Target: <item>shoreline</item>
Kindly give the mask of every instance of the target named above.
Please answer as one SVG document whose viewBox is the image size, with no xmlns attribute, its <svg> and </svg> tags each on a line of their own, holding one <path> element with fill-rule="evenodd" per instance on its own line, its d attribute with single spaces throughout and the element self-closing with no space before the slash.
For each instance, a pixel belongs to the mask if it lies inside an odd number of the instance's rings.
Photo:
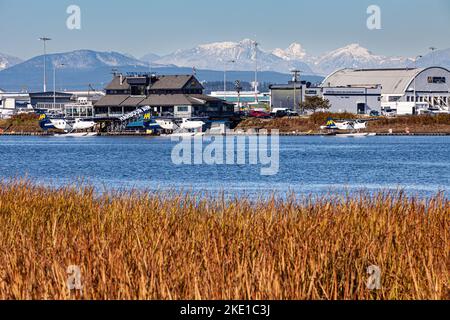
<svg viewBox="0 0 450 320">
<path fill-rule="evenodd" d="M 425 133 L 376 133 L 376 136 L 450 136 L 450 132 L 432 132 L 428 133 L 424 132 Z M 113 133 L 98 133 L 97 137 L 98 136 L 106 137 L 121 136 L 125 136 L 134 137 L 138 136 L 153 137 L 160 137 L 160 136 L 143 133 L 121 132 L 115 132 Z M 11 133 L 5 132 L 0 134 L 0 136 L 42 136 L 51 137 L 56 134 L 41 132 L 15 132 Z M 281 136 L 304 137 L 309 136 L 313 137 L 322 136 L 328 136 L 332 137 L 336 135 L 333 135 L 321 133 L 298 133 L 280 132 L 279 135 Z M 248 136 L 259 135 L 256 133 L 252 134 L 246 133 L 232 133 L 231 136 Z M 212 134 L 207 136 L 223 136 L 226 134 Z"/>
</svg>

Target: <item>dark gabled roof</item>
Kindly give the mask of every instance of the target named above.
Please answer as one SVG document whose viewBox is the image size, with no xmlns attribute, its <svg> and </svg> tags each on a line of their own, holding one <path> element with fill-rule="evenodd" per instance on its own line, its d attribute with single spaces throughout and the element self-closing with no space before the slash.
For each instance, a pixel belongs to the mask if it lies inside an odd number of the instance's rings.
<svg viewBox="0 0 450 320">
<path fill-rule="evenodd" d="M 156 82 L 154 82 L 150 88 L 152 90 L 171 90 L 182 89 L 192 80 L 193 76 L 191 75 L 161 75 L 163 76 L 158 76 Z"/>
<path fill-rule="evenodd" d="M 161 75 L 155 77 L 152 84 L 150 86 L 150 90 L 180 90 L 191 84 L 193 88 L 204 88 L 193 75 Z M 130 89 L 130 85 L 127 81 L 139 83 L 145 78 L 141 77 L 128 77 L 124 76 L 116 75 L 110 83 L 106 86 L 105 90 L 126 90 Z"/>
<path fill-rule="evenodd" d="M 123 102 L 130 96 L 127 95 L 107 95 L 103 97 L 98 101 L 95 104 L 96 107 L 107 106 L 119 106 Z"/>
<path fill-rule="evenodd" d="M 142 102 L 145 98 L 145 96 L 141 97 L 137 97 L 129 96 L 129 97 L 119 105 L 124 106 L 139 106 L 141 101 Z"/>
<path fill-rule="evenodd" d="M 122 85 L 120 81 L 121 77 L 119 74 L 117 77 L 116 75 L 110 83 L 109 83 L 105 89 L 108 90 L 125 90 L 130 88 L 129 84 L 127 83 L 126 78 L 125 76 L 122 76 Z"/>
</svg>

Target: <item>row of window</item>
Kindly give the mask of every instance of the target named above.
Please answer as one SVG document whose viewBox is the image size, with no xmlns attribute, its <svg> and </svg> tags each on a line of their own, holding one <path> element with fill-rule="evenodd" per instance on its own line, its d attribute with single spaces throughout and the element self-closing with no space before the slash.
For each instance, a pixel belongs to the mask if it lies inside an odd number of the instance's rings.
<svg viewBox="0 0 450 320">
<path fill-rule="evenodd" d="M 445 97 L 447 96 L 442 97 L 438 96 L 434 97 L 426 96 L 428 97 L 421 96 L 417 96 L 416 98 L 416 102 L 431 102 L 434 100 L 432 99 L 437 99 L 439 101 L 443 101 L 444 103 L 448 103 L 446 102 L 450 101 L 450 97 Z M 412 96 L 407 96 L 406 99 L 407 102 L 414 102 L 414 97 Z"/>
<path fill-rule="evenodd" d="M 136 85 L 130 87 L 130 90 L 108 90 L 107 89 L 106 94 L 111 95 L 121 94 L 126 95 L 131 94 L 129 95 L 138 96 L 144 96 L 154 94 L 203 94 L 203 90 L 201 89 L 197 89 L 163 90 L 147 90 L 145 86 Z"/>
<path fill-rule="evenodd" d="M 446 82 L 446 78 L 444 77 L 428 77 L 428 83 L 441 84 L 447 83 Z"/>
</svg>

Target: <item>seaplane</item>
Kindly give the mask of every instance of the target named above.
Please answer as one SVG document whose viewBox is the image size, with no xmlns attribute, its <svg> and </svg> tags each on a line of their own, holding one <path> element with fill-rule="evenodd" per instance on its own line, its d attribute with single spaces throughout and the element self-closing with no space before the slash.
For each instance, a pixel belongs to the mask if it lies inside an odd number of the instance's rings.
<svg viewBox="0 0 450 320">
<path fill-rule="evenodd" d="M 89 132 L 76 132 L 82 130 L 87 130 L 91 129 L 95 126 L 95 122 L 78 118 L 72 121 L 67 120 L 62 118 L 50 118 L 45 113 L 40 115 L 39 122 L 41 128 L 46 131 L 50 129 L 56 129 L 64 131 L 64 134 L 56 135 L 54 136 L 65 137 L 88 137 L 95 136 L 97 133 Z"/>
<path fill-rule="evenodd" d="M 134 129 L 143 130 L 141 129 L 149 130 L 153 132 L 157 132 L 158 131 L 162 128 L 151 115 L 152 114 L 148 112 L 134 121 L 128 123 L 126 127 L 126 130 L 130 130 Z"/>
<path fill-rule="evenodd" d="M 329 118 L 325 126 L 319 127 L 324 130 L 352 131 L 349 133 L 336 133 L 336 136 L 341 137 L 359 137 L 374 136 L 377 134 L 373 133 L 361 132 L 359 131 L 367 129 L 367 123 L 373 120 L 351 119 L 335 119 Z"/>
<path fill-rule="evenodd" d="M 206 123 L 200 119 L 190 118 L 184 118 L 180 120 L 168 119 L 155 119 L 156 123 L 164 130 L 172 132 L 169 136 L 173 137 L 176 136 L 198 136 L 203 135 L 202 130 Z"/>
</svg>

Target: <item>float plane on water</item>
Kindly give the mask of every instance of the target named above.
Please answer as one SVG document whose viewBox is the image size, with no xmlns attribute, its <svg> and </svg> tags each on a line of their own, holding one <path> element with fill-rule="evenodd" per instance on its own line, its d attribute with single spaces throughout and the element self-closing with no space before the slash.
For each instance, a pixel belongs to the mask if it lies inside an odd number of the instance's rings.
<svg viewBox="0 0 450 320">
<path fill-rule="evenodd" d="M 367 122 L 376 120 L 377 119 L 372 120 L 354 119 L 335 119 L 329 118 L 325 126 L 319 127 L 323 130 L 328 129 L 328 130 L 347 131 L 352 131 L 349 133 L 337 133 L 336 136 L 345 137 L 356 137 L 375 136 L 375 133 L 369 133 L 361 132 L 359 131 L 367 129 Z"/>
<path fill-rule="evenodd" d="M 96 135 L 96 133 L 88 132 L 82 132 L 80 133 L 75 131 L 82 130 L 87 130 L 91 129 L 96 125 L 94 121 L 91 121 L 78 118 L 72 121 L 60 118 L 50 118 L 45 114 L 41 114 L 39 119 L 39 123 L 41 128 L 46 131 L 50 129 L 56 129 L 61 130 L 66 133 L 59 136 L 63 136 L 70 137 L 68 136 L 80 137 L 84 137 Z"/>
</svg>

